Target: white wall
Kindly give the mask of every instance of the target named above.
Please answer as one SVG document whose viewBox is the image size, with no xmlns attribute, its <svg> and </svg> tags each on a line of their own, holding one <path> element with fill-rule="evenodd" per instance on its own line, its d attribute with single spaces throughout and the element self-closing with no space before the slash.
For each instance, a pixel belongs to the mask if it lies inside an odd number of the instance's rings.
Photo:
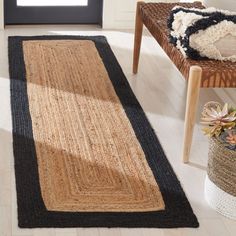
<svg viewBox="0 0 236 236">
<path fill-rule="evenodd" d="M 103 25 L 105 29 L 129 29 L 134 27 L 134 23 L 136 7 L 136 4 L 138 0 L 104 0 Z M 197 1 L 202 1 L 206 3 L 206 6 L 214 6 L 218 8 L 221 8 L 236 11 L 236 0 L 199 0 Z M 183 2 L 193 2 L 196 0 L 144 0 L 142 1 L 149 2 Z"/>
<path fill-rule="evenodd" d="M 103 22 L 103 27 L 106 29 L 127 29 L 134 28 L 134 23 L 136 7 L 136 2 L 137 4 L 138 0 L 104 0 Z M 142 1 L 149 2 L 177 2 L 180 0 L 144 0 Z"/>
<path fill-rule="evenodd" d="M 4 14 L 3 16 L 4 11 L 3 8 L 4 10 L 3 4 L 4 0 L 0 0 L 0 29 L 4 29 Z"/>
<path fill-rule="evenodd" d="M 203 2 L 205 5 L 205 6 L 209 7 L 214 6 L 212 7 L 220 8 L 232 11 L 236 11 L 236 1 L 234 0 L 203 0 Z"/>
</svg>

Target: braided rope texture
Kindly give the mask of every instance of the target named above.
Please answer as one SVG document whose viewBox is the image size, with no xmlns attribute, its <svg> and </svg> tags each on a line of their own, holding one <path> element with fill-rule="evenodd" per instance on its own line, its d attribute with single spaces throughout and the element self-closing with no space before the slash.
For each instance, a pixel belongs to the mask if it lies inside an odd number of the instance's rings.
<svg viewBox="0 0 236 236">
<path fill-rule="evenodd" d="M 101 36 L 35 36 L 31 37 L 9 37 L 9 67 L 11 82 L 11 100 L 13 131 L 13 141 L 17 195 L 18 213 L 18 225 L 23 228 L 48 227 L 157 227 L 163 228 L 186 227 L 198 227 L 199 223 L 170 164 L 167 159 L 155 133 L 130 87 L 128 82 L 105 37 Z M 148 183 L 142 184 L 139 177 L 132 184 L 133 188 L 139 185 L 146 191 L 159 199 L 159 203 L 152 200 L 145 207 L 130 204 L 116 209 L 110 197 L 111 205 L 104 208 L 107 202 L 99 198 L 92 201 L 88 197 L 88 206 L 79 204 L 75 201 L 67 201 L 68 197 L 75 196 L 83 187 L 83 194 L 88 189 L 89 193 L 96 191 L 99 180 L 106 184 L 104 188 L 110 195 L 109 186 L 113 184 L 122 189 L 125 196 L 130 189 L 124 174 L 120 174 L 113 183 L 103 172 L 109 170 L 109 166 L 98 171 L 94 171 L 92 176 L 85 176 L 71 168 L 77 165 L 75 158 L 70 152 L 74 150 L 73 143 L 75 138 L 79 138 L 81 134 L 75 137 L 71 129 L 71 135 L 65 135 L 65 128 L 61 125 L 57 125 L 57 135 L 52 135 L 52 128 L 59 118 L 52 119 L 48 124 L 44 125 L 38 123 L 46 119 L 54 109 L 59 109 L 66 103 L 66 110 L 60 110 L 61 121 L 77 128 L 79 123 L 68 119 L 69 113 L 83 112 L 84 116 L 89 110 L 85 106 L 92 106 L 91 111 L 97 114 L 110 115 L 116 120 L 120 113 L 125 121 L 119 120 L 127 127 L 125 135 L 133 142 L 130 155 L 134 154 L 140 159 L 145 171 Z M 59 188 L 58 197 L 62 204 L 53 202 L 54 197 L 47 196 L 48 192 L 58 190 L 53 188 L 47 189 L 47 178 L 51 178 L 50 173 L 56 173 L 53 163 L 57 163 L 68 172 L 67 178 L 74 181 L 67 181 L 69 186 Z M 91 74 L 91 70 L 95 80 L 100 79 L 102 83 L 97 83 L 96 87 L 103 99 L 95 97 L 100 107 L 93 106 L 85 84 L 92 81 L 80 81 L 79 73 L 84 74 Z M 46 147 L 47 142 L 53 144 L 60 139 L 60 145 L 65 141 L 69 146 L 61 146 L 61 152 L 55 152 L 55 147 Z M 87 141 L 81 139 L 81 148 L 90 145 L 96 130 L 91 128 Z M 114 168 L 121 157 L 114 155 L 113 160 L 108 152 L 110 160 L 105 163 Z M 64 80 L 59 82 L 64 86 L 55 88 L 57 80 L 50 81 L 44 78 L 43 73 L 50 78 L 58 77 L 61 81 L 64 73 Z M 72 66 L 79 62 L 83 64 L 83 57 L 92 66 L 87 68 L 78 64 L 79 70 Z M 74 106 L 67 106 L 74 98 L 79 99 L 88 99 Z M 132 191 L 140 200 L 144 197 L 138 189 Z M 47 105 L 47 109 L 43 112 L 38 111 L 41 102 Z M 33 71 L 37 68 L 47 68 L 47 69 L 38 74 Z M 119 189 L 115 189 L 113 195 L 115 200 L 120 193 Z M 91 46 L 88 51 L 78 48 L 81 45 Z M 41 55 L 45 51 L 50 54 L 49 60 Z M 118 130 L 121 124 L 115 121 L 112 125 Z M 91 120 L 87 120 L 83 127 L 84 129 L 91 124 Z M 105 70 L 101 67 L 94 68 L 94 64 L 104 65 Z M 84 57 L 91 49 L 94 54 Z M 142 173 L 130 172 L 136 177 Z M 110 114 L 108 111 L 106 106 L 113 110 Z M 106 93 L 102 92 L 105 85 L 107 89 Z M 50 163 L 50 158 L 54 158 L 55 162 Z M 95 184 L 94 189 L 87 184 Z M 64 92 L 67 99 L 62 100 Z M 48 68 L 45 63 L 53 64 Z M 43 172 L 41 166 L 47 166 Z M 85 181 L 78 184 L 83 177 Z M 49 136 L 45 136 L 45 132 L 49 132 Z M 114 172 L 108 174 L 114 177 Z M 64 196 L 64 189 L 68 194 Z M 67 110 L 71 107 L 76 110 Z M 132 160 L 137 163 L 140 160 Z M 93 161 L 99 166 L 99 162 Z M 92 167 L 88 163 L 87 168 Z M 73 82 L 67 79 L 74 79 Z M 79 93 L 84 93 L 81 97 Z M 50 104 L 54 104 L 50 109 Z M 42 105 L 40 109 L 45 109 Z M 148 184 L 152 182 L 152 187 Z M 41 95 L 37 94 L 40 90 Z M 94 88 L 94 84 L 90 84 Z M 63 161 L 59 160 L 63 157 Z"/>
<path fill-rule="evenodd" d="M 236 197 L 236 152 L 225 147 L 225 145 L 221 143 L 218 139 L 213 137 L 214 138 L 210 138 L 209 151 L 209 156 L 207 173 L 208 172 L 209 179 L 221 189 L 227 193 L 235 197 Z"/>
<path fill-rule="evenodd" d="M 205 181 L 205 191 L 204 189 L 205 194 L 205 198 L 209 205 L 218 212 L 223 215 L 231 219 L 236 220 L 236 197 L 227 193 L 220 188 L 213 182 L 210 179 L 208 175 L 207 174 Z"/>
</svg>

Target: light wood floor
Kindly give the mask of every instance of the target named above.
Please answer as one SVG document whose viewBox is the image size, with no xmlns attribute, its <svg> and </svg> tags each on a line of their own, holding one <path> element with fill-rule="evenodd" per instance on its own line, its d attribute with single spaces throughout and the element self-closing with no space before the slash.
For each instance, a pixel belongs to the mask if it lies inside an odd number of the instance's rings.
<svg viewBox="0 0 236 236">
<path fill-rule="evenodd" d="M 131 72 L 132 66 L 132 55 L 133 35 L 133 31 L 102 31 L 97 28 L 89 26 L 28 26 L 26 27 L 12 27 L 8 28 L 4 31 L 0 31 L 0 236 L 96 236 L 100 235 L 105 236 L 129 236 L 133 235 L 138 236 L 192 236 L 196 235 L 201 236 L 232 236 L 236 235 L 236 222 L 227 219 L 218 214 L 208 206 L 204 199 L 204 180 L 206 172 L 207 154 L 208 146 L 207 139 L 202 135 L 199 120 L 196 126 L 190 162 L 187 166 L 181 163 L 181 150 L 183 134 L 183 121 L 185 105 L 186 89 L 186 84 L 182 77 L 152 38 L 147 33 L 143 39 L 143 43 L 139 74 L 134 77 Z M 44 34 L 65 35 L 99 35 L 106 35 L 137 97 L 146 113 L 158 136 L 168 157 L 180 180 L 192 206 L 200 222 L 200 229 L 105 229 L 101 228 L 89 229 L 41 229 L 22 230 L 17 227 L 16 200 L 12 145 L 11 128 L 10 98 L 7 56 L 7 37 L 10 35 L 46 35 Z M 220 101 L 225 100 L 232 102 L 236 102 L 235 93 L 233 89 L 229 90 L 217 89 L 202 89 L 200 95 L 200 101 L 199 108 L 206 102 L 210 100 Z M 198 114 L 198 119 L 200 112 L 200 108 Z"/>
</svg>

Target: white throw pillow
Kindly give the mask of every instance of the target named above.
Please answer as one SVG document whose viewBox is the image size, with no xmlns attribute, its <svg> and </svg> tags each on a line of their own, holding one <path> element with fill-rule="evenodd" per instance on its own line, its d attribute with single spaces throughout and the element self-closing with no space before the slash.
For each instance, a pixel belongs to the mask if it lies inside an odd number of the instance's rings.
<svg viewBox="0 0 236 236">
<path fill-rule="evenodd" d="M 181 51 L 185 57 L 196 59 L 208 58 L 212 59 L 236 62 L 236 13 L 218 9 L 212 8 L 203 9 L 189 8 L 185 8 L 178 6 L 174 8 L 173 7 L 170 17 L 168 21 L 168 25 L 171 31 L 170 34 L 170 42 L 174 44 Z"/>
</svg>

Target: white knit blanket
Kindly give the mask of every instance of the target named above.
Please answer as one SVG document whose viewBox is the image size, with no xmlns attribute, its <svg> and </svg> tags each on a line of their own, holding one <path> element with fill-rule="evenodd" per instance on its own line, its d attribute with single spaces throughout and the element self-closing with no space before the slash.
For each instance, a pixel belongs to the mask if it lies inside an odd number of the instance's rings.
<svg viewBox="0 0 236 236">
<path fill-rule="evenodd" d="M 236 62 L 236 13 L 228 11 L 211 8 L 203 9 L 189 8 L 185 8 L 177 6 L 172 9 L 171 14 L 168 20 L 168 26 L 170 29 L 170 42 L 174 44 L 182 53 L 186 57 L 196 60 L 206 58 L 219 60 Z"/>
</svg>

